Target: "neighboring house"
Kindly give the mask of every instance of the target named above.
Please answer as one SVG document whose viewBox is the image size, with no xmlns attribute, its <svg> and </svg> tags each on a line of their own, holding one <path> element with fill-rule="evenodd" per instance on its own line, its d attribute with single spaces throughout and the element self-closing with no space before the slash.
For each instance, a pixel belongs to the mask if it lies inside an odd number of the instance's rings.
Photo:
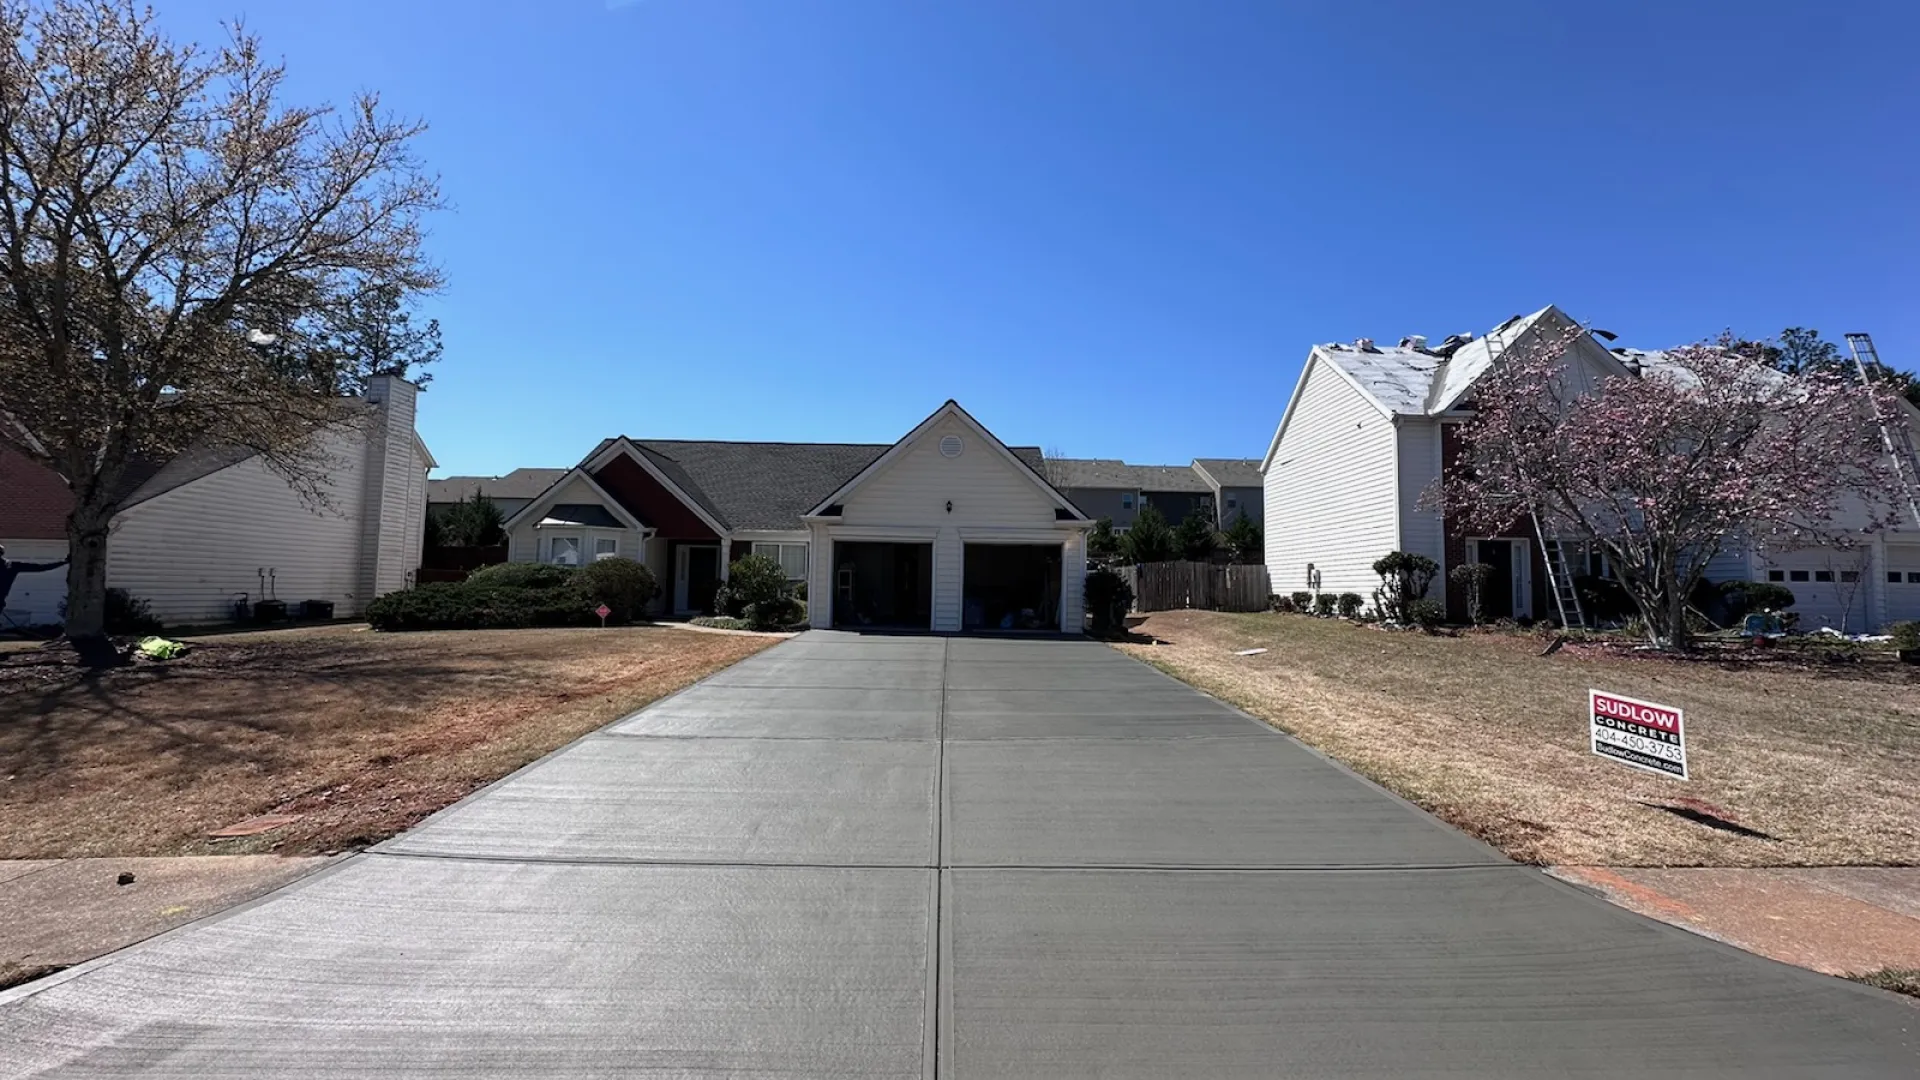
<svg viewBox="0 0 1920 1080">
<path fill-rule="evenodd" d="M 1188 466 L 1135 466 L 1116 459 L 1050 458 L 1045 462 L 1048 476 L 1088 517 L 1110 519 L 1117 530 L 1130 528 L 1141 507 L 1153 504 L 1169 522 L 1177 524 L 1196 509 L 1214 520 L 1218 528 L 1227 528 L 1240 513 L 1257 522 L 1261 520 L 1263 501 L 1262 480 L 1256 459 L 1196 459 Z"/>
<path fill-rule="evenodd" d="M 754 552 L 777 559 L 794 581 L 806 583 L 811 625 L 865 628 L 1079 630 L 1081 622 L 1086 530 L 1092 522 L 1043 478 L 1037 448 L 1009 449 L 951 400 L 895 444 L 752 443 L 614 438 L 604 441 L 507 521 L 509 560 L 574 565 L 615 555 L 647 563 L 663 587 L 655 612 L 686 615 L 708 611 L 731 562 Z"/>
<path fill-rule="evenodd" d="M 1244 516 L 1254 523 L 1262 522 L 1264 514 L 1264 482 L 1257 459 L 1203 459 L 1194 459 L 1192 467 L 1208 484 L 1213 494 L 1214 505 L 1218 508 L 1217 523 L 1223 529 L 1231 525 L 1237 517 Z"/>
<path fill-rule="evenodd" d="M 455 476 L 428 480 L 427 507 L 429 513 L 443 511 L 460 502 L 482 495 L 492 501 L 504 519 L 513 516 L 529 502 L 554 484 L 568 470 L 564 468 L 530 468 L 522 467 L 501 476 Z"/>
<path fill-rule="evenodd" d="M 1398 549 L 1428 555 L 1442 567 L 1430 594 L 1446 603 L 1451 618 L 1465 618 L 1465 600 L 1446 580 L 1446 570 L 1470 561 L 1493 564 L 1486 598 L 1489 617 L 1547 617 L 1554 614 L 1544 560 L 1529 522 L 1498 536 L 1471 535 L 1451 525 L 1422 497 L 1459 452 L 1453 433 L 1471 411 L 1470 390 L 1504 351 L 1572 328 L 1572 319 L 1551 305 L 1528 316 L 1511 318 L 1485 337 L 1458 336 L 1433 349 L 1416 336 L 1392 348 L 1362 341 L 1313 346 L 1264 461 L 1266 561 L 1275 593 L 1305 590 L 1370 594 L 1380 581 L 1370 567 L 1382 554 Z M 1920 535 L 1911 525 L 1872 538 L 1854 551 L 1759 552 L 1734 541 L 1708 567 L 1709 580 L 1778 580 L 1794 591 L 1802 626 L 1859 629 L 1920 617 Z M 1662 362 L 1664 353 L 1608 348 L 1589 333 L 1578 338 L 1566 360 L 1578 385 L 1589 386 L 1605 376 L 1633 376 Z M 1575 573 L 1605 573 L 1596 552 Z"/>
<path fill-rule="evenodd" d="M 408 586 L 421 561 L 428 471 L 435 463 L 414 429 L 418 389 L 401 378 L 372 379 L 364 402 L 374 412 L 365 425 L 343 425 L 320 435 L 336 465 L 325 487 L 327 506 L 311 505 L 259 457 L 243 451 L 197 450 L 139 468 L 125 482 L 130 493 L 109 527 L 107 584 L 150 602 L 153 614 L 168 624 L 189 625 L 229 620 L 237 600 L 275 597 L 293 606 L 308 599 L 333 602 L 336 616 L 358 613 L 375 596 Z M 65 558 L 70 494 L 60 477 L 18 455 L 0 452 L 0 541 L 11 558 L 38 561 Z M 8 601 L 6 617 L 16 622 L 53 625 L 61 621 L 67 586 L 64 570 L 21 577 Z"/>
</svg>

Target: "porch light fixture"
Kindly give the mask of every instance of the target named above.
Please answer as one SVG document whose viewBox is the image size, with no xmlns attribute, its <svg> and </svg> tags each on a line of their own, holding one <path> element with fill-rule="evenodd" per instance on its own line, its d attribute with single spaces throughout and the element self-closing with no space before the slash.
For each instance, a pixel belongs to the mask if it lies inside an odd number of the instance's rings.
<svg viewBox="0 0 1920 1080">
<path fill-rule="evenodd" d="M 945 509 L 948 514 L 952 513 L 953 509 L 953 503 L 950 499 L 945 502 Z"/>
</svg>

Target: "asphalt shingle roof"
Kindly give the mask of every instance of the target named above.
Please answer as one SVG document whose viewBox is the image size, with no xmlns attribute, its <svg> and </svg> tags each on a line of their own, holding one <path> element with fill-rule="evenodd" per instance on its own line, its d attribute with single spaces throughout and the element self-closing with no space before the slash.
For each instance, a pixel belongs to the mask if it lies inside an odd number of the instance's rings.
<svg viewBox="0 0 1920 1080">
<path fill-rule="evenodd" d="M 1194 460 L 1194 466 L 1212 478 L 1213 482 L 1221 487 L 1262 487 L 1263 481 L 1258 459 L 1203 459 Z"/>
<path fill-rule="evenodd" d="M 1081 459 L 1055 458 L 1046 462 L 1046 473 L 1057 487 L 1063 489 L 1112 489 L 1204 493 L 1212 489 L 1190 466 L 1157 466 L 1131 465 L 1117 459 Z"/>
<path fill-rule="evenodd" d="M 1455 405 L 1493 364 L 1494 360 L 1556 308 L 1550 306 L 1528 316 L 1511 318 L 1491 333 L 1464 343 L 1448 359 L 1413 347 L 1379 346 L 1364 349 L 1354 345 L 1336 344 L 1316 345 L 1312 351 L 1313 356 L 1345 372 L 1390 413 L 1413 416 L 1435 415 Z"/>
<path fill-rule="evenodd" d="M 632 439 L 628 440 L 706 512 L 728 529 L 763 530 L 795 530 L 805 527 L 800 517 L 891 448 L 892 444 L 794 443 Z M 1041 454 L 1036 447 L 1009 447 L 1012 452 L 1030 467 L 1040 472 Z"/>
<path fill-rule="evenodd" d="M 482 494 L 495 499 L 533 499 L 571 470 L 564 468 L 540 468 L 522 467 L 501 476 L 454 476 L 428 480 L 428 503 L 454 503 Z"/>
</svg>

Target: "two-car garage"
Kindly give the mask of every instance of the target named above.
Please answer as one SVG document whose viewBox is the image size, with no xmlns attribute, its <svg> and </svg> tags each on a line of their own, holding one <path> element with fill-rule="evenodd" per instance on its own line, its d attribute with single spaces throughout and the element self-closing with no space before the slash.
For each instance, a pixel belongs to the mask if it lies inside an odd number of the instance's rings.
<svg viewBox="0 0 1920 1080">
<path fill-rule="evenodd" d="M 1052 632 L 1061 629 L 1064 544 L 970 542 L 962 544 L 961 629 L 971 632 L 992 631 Z M 934 625 L 933 605 L 935 545 L 931 543 L 844 540 L 833 542 L 834 585 L 831 609 L 833 626 L 844 629 L 931 629 Z"/>
<path fill-rule="evenodd" d="M 815 557 L 809 582 L 809 622 L 818 628 L 930 630 L 936 632 L 1073 632 L 1081 627 L 1086 533 L 1093 523 L 1037 473 L 1036 465 L 1015 454 L 951 401 L 805 515 Z"/>
</svg>

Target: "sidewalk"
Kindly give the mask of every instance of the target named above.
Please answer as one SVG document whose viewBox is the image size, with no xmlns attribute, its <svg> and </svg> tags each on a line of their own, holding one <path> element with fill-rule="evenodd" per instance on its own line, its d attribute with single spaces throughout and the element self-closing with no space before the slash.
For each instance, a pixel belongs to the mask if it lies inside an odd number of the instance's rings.
<svg viewBox="0 0 1920 1080">
<path fill-rule="evenodd" d="M 1755 869 L 1694 868 L 1680 869 L 1570 866 L 1550 869 L 1556 877 L 1590 889 L 1631 910 L 1774 959 L 1834 975 L 1861 974 L 1889 969 L 1920 970 L 1920 867 L 1771 868 Z"/>
</svg>

